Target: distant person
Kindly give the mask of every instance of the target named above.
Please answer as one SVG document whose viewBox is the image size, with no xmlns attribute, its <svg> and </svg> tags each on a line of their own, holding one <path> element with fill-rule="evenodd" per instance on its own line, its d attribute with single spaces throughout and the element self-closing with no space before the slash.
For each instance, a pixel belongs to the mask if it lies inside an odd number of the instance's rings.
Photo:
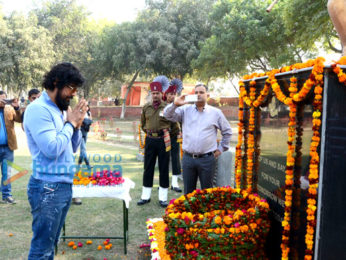
<svg viewBox="0 0 346 260">
<path fill-rule="evenodd" d="M 23 95 L 20 100 L 21 103 L 23 104 L 25 101 L 25 99 Z"/>
<path fill-rule="evenodd" d="M 80 147 L 80 154 L 78 163 L 80 167 L 84 160 L 88 170 L 89 169 L 90 171 L 91 167 L 87 156 L 86 148 L 87 138 L 88 133 L 90 129 L 90 125 L 93 123 L 90 109 L 89 104 L 87 107 L 87 111 L 83 120 L 83 122 L 81 128 L 82 135 L 82 139 Z"/>
<path fill-rule="evenodd" d="M 33 89 L 31 89 L 28 93 L 28 99 L 30 103 L 31 103 L 40 97 L 41 94 L 39 90 L 35 88 Z"/>
<path fill-rule="evenodd" d="M 78 163 L 78 169 L 84 170 L 84 169 L 80 167 L 83 162 L 84 161 L 87 167 L 86 171 L 87 169 L 90 173 L 92 167 L 89 162 L 86 149 L 87 136 L 90 129 L 90 125 L 92 124 L 92 118 L 90 108 L 88 104 L 87 109 L 87 111 L 83 120 L 81 127 L 82 138 L 80 146 L 80 153 Z M 72 203 L 75 205 L 82 205 L 82 201 L 80 198 L 74 197 L 76 198 L 72 198 Z"/>
<path fill-rule="evenodd" d="M 117 96 L 114 101 L 115 106 L 118 106 L 119 104 L 119 100 Z"/>
<path fill-rule="evenodd" d="M 216 161 L 215 160 L 222 152 L 228 150 L 232 132 L 230 125 L 221 110 L 208 105 L 207 102 L 207 93 L 208 89 L 206 85 L 202 84 L 195 85 L 195 93 L 198 97 L 198 101 L 193 104 L 186 104 L 185 99 L 186 94 L 176 98 L 175 101 L 164 109 L 164 116 L 169 120 L 177 122 L 182 122 L 183 146 L 184 155 L 182 160 L 184 187 L 184 194 L 190 193 L 196 189 L 197 179 L 200 179 L 201 188 L 203 189 L 212 187 Z M 221 132 L 222 138 L 219 145 L 217 145 L 217 132 L 218 128 Z"/>
<path fill-rule="evenodd" d="M 82 137 L 80 129 L 87 109 L 87 102 L 82 98 L 72 110 L 69 103 L 77 94 L 78 89 L 82 87 L 84 79 L 79 70 L 70 63 L 61 63 L 56 65 L 44 76 L 43 85 L 45 89 L 39 99 L 27 107 L 24 119 L 24 127 L 30 152 L 32 157 L 32 175 L 29 180 L 27 192 L 33 218 L 32 225 L 33 234 L 28 260 L 45 259 L 54 259 L 54 249 L 58 242 L 60 232 L 71 204 L 72 194 L 72 184 L 76 169 L 73 154 L 79 147 Z M 66 111 L 66 120 L 64 123 L 63 112 Z"/>
<path fill-rule="evenodd" d="M 35 88 L 30 90 L 29 89 L 28 96 L 28 100 L 27 105 L 28 105 L 33 102 L 40 97 L 41 94 L 39 90 Z M 22 122 L 24 118 L 25 109 L 25 107 L 22 114 Z M 22 123 L 22 128 L 24 131 L 23 121 Z M 23 103 L 26 101 L 24 100 L 22 103 Z"/>
<path fill-rule="evenodd" d="M 4 203 L 15 204 L 15 200 L 13 198 L 11 194 L 11 184 L 4 185 L 4 181 L 6 181 L 9 177 L 10 168 L 9 169 L 6 161 L 13 162 L 14 158 L 14 152 L 17 148 L 17 142 L 14 122 L 22 122 L 21 112 L 20 109 L 18 99 L 6 100 L 7 96 L 6 92 L 0 90 L 0 157 L 2 176 L 1 180 L 1 184 L 2 200 Z"/>
</svg>

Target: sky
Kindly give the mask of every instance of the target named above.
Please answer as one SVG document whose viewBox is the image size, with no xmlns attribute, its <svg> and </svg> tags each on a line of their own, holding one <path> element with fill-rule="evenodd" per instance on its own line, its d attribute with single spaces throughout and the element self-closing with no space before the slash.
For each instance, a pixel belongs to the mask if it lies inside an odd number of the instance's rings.
<svg viewBox="0 0 346 260">
<path fill-rule="evenodd" d="M 87 10 L 91 12 L 91 17 L 95 18 L 96 20 L 104 18 L 119 23 L 126 21 L 133 21 L 136 17 L 138 11 L 144 8 L 145 4 L 145 0 L 77 0 L 77 3 L 86 6 Z M 42 2 L 39 0 L 0 0 L 0 5 L 2 3 L 3 11 L 6 15 L 14 11 L 18 11 L 26 13 L 29 10 L 36 4 Z"/>
</svg>

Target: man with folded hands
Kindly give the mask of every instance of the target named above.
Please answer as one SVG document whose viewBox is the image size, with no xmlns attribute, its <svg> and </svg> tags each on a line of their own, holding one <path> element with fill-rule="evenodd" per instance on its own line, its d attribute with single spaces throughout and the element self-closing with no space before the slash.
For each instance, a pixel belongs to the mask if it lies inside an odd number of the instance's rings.
<svg viewBox="0 0 346 260">
<path fill-rule="evenodd" d="M 195 85 L 195 93 L 198 97 L 198 101 L 193 104 L 187 104 L 185 101 L 185 94 L 175 99 L 174 103 L 167 106 L 164 110 L 164 117 L 171 121 L 182 123 L 183 143 L 182 148 L 184 152 L 182 163 L 184 186 L 184 194 L 190 193 L 196 189 L 197 179 L 200 179 L 201 188 L 203 189 L 212 187 L 213 178 L 215 170 L 216 158 L 224 151 L 228 151 L 232 131 L 230 125 L 221 110 L 207 104 L 207 93 L 208 89 L 206 85 L 202 84 Z M 222 139 L 217 146 L 217 130 L 221 130 Z"/>
<path fill-rule="evenodd" d="M 32 225 L 33 235 L 28 260 L 45 259 L 54 259 L 54 249 L 58 242 L 61 229 L 63 225 L 71 203 L 73 178 L 77 168 L 74 161 L 73 153 L 77 151 L 81 141 L 82 135 L 80 130 L 87 108 L 87 102 L 82 98 L 73 109 L 69 106 L 72 99 L 77 95 L 77 91 L 83 86 L 84 78 L 76 67 L 70 63 L 65 62 L 56 65 L 44 76 L 43 85 L 45 89 L 39 99 L 28 106 L 24 116 L 24 127 L 30 152 L 33 160 L 32 175 L 29 181 L 27 192 L 33 218 Z M 64 121 L 64 111 L 66 115 L 66 121 Z"/>
</svg>

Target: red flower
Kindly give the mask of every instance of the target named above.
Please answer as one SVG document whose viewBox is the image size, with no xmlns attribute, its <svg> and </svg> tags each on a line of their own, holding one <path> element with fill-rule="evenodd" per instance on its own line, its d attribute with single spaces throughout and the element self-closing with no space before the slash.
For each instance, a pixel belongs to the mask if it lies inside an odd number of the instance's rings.
<svg viewBox="0 0 346 260">
<path fill-rule="evenodd" d="M 178 227 L 177 232 L 179 235 L 183 235 L 185 233 L 185 229 L 181 228 L 179 228 Z"/>
<path fill-rule="evenodd" d="M 193 250 L 191 250 L 190 253 L 193 257 L 198 257 L 198 252 L 197 252 Z"/>
</svg>

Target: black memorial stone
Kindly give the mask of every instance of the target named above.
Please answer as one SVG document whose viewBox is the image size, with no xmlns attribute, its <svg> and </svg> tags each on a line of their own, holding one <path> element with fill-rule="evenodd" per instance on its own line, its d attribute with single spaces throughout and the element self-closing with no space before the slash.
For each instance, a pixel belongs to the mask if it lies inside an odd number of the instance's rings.
<svg viewBox="0 0 346 260">
<path fill-rule="evenodd" d="M 320 175 L 319 210 L 317 214 L 318 223 L 316 228 L 317 238 L 315 243 L 317 259 L 346 259 L 346 203 L 343 198 L 346 194 L 346 87 L 339 83 L 337 77 L 330 68 L 326 68 L 324 83 L 324 110 L 321 130 Z M 268 200 L 271 210 L 270 216 L 271 222 L 271 229 L 268 235 L 267 244 L 267 255 L 269 259 L 281 259 L 281 248 L 280 248 L 282 232 L 281 222 L 284 216 L 285 198 L 285 178 L 287 145 L 288 135 L 289 107 L 277 100 L 274 94 L 270 93 L 266 101 L 261 108 L 256 111 L 257 115 L 255 135 L 257 142 L 255 154 L 258 158 L 258 165 L 254 167 L 254 181 L 257 185 L 257 192 Z M 305 100 L 297 106 L 296 149 L 294 176 L 295 180 L 292 209 L 290 245 L 290 259 L 304 259 L 305 247 L 307 191 L 308 187 L 309 151 L 312 134 L 313 90 Z M 310 74 L 312 69 L 306 69 L 296 73 L 283 73 L 276 76 L 283 92 L 287 95 L 291 77 L 294 75 L 298 80 L 299 90 Z M 264 87 L 265 77 L 255 80 L 258 92 Z M 245 129 L 247 128 L 248 110 L 245 105 Z M 244 155 L 244 164 L 247 159 Z"/>
<path fill-rule="evenodd" d="M 321 162 L 319 187 L 321 191 L 319 194 L 317 226 L 316 230 L 317 236 L 315 244 L 316 247 L 315 252 L 317 259 L 346 259 L 346 163 L 346 86 L 339 83 L 336 75 L 330 70 L 328 70 L 325 78 L 324 113 L 322 124 L 322 136 L 324 136 L 321 141 Z"/>
</svg>

